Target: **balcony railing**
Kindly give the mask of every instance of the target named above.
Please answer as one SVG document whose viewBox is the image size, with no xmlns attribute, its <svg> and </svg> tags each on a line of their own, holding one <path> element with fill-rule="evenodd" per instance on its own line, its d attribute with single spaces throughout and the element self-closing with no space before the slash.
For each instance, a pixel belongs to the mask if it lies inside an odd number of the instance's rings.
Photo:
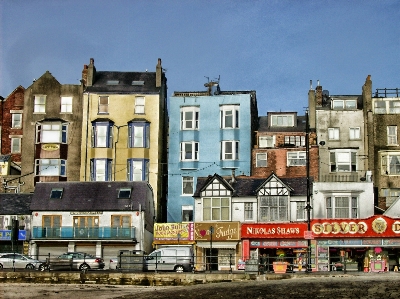
<svg viewBox="0 0 400 299">
<path fill-rule="evenodd" d="M 116 227 L 70 227 L 66 226 L 60 227 L 42 227 L 34 226 L 32 232 L 32 239 L 91 239 L 93 240 L 98 239 L 102 240 L 106 239 L 111 240 L 121 240 L 136 239 L 135 227 L 124 228 Z"/>
<path fill-rule="evenodd" d="M 376 97 L 386 97 L 384 98 L 391 96 L 399 97 L 400 93 L 400 88 L 395 88 L 391 89 L 386 88 L 382 89 L 376 89 L 375 96 Z"/>
<path fill-rule="evenodd" d="M 354 174 L 335 174 L 321 175 L 320 181 L 323 182 L 359 182 L 361 181 L 359 175 L 356 173 L 352 173 Z"/>
</svg>

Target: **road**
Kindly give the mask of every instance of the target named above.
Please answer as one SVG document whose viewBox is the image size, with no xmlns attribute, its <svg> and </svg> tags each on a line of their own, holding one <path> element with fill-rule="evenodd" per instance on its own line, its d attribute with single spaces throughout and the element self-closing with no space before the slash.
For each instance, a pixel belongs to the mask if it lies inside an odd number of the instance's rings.
<svg viewBox="0 0 400 299">
<path fill-rule="evenodd" d="M 122 285 L 70 284 L 20 284 L 0 283 L 0 298 L 9 299 L 35 298 L 58 299 L 74 298 L 97 299 L 115 298 L 132 299 L 150 298 L 155 299 L 177 298 L 192 299 L 213 299 L 236 298 L 245 299 L 252 298 L 256 299 L 283 298 L 321 298 L 348 299 L 361 298 L 365 299 L 388 298 L 398 298 L 400 293 L 400 272 L 369 274 L 353 276 L 341 275 L 330 277 L 320 277 L 316 276 L 278 280 L 264 280 L 233 282 L 213 283 L 189 286 L 149 286 L 151 287 Z"/>
</svg>

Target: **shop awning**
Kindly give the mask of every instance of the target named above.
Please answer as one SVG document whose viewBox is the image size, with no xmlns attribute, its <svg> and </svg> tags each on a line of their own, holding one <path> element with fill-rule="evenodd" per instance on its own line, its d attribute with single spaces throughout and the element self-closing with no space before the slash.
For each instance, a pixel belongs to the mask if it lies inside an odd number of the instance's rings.
<svg viewBox="0 0 400 299">
<path fill-rule="evenodd" d="M 212 242 L 212 248 L 227 249 L 235 249 L 238 243 L 237 241 L 235 242 Z M 210 242 L 197 242 L 196 246 L 197 245 L 199 247 L 206 248 L 210 248 L 211 246 Z"/>
</svg>

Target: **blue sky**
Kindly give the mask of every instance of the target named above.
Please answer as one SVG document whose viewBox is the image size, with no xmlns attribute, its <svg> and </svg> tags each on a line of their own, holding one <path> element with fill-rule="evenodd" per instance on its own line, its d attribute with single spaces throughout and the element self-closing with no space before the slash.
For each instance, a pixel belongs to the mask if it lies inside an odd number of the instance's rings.
<svg viewBox="0 0 400 299">
<path fill-rule="evenodd" d="M 162 59 L 168 81 L 168 97 L 175 91 L 196 91 L 205 90 L 204 83 L 220 77 L 221 90 L 255 90 L 257 94 L 259 115 L 266 115 L 267 111 L 296 111 L 303 115 L 307 104 L 307 95 L 311 79 L 315 88 L 317 81 L 333 95 L 350 95 L 359 94 L 368 74 L 372 76 L 373 88 L 400 88 L 400 0 L 313 1 L 297 0 L 290 1 L 210 0 L 57 0 L 0 0 L 0 95 L 6 97 L 19 85 L 26 87 L 48 70 L 63 84 L 79 84 L 83 65 L 89 63 L 90 57 L 94 58 L 97 71 L 155 71 L 158 57 Z"/>
</svg>

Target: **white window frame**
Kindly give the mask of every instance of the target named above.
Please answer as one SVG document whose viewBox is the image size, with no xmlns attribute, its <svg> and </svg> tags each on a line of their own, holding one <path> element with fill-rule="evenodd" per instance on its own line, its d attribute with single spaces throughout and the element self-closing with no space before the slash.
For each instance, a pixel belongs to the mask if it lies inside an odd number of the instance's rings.
<svg viewBox="0 0 400 299">
<path fill-rule="evenodd" d="M 381 154 L 381 173 L 384 175 L 400 175 L 400 152 L 385 152 Z"/>
<path fill-rule="evenodd" d="M 271 136 L 259 136 L 258 139 L 258 144 L 259 148 L 273 148 L 275 145 L 275 135 Z"/>
<path fill-rule="evenodd" d="M 286 145 L 288 144 L 293 145 L 297 147 L 304 147 L 305 145 L 305 136 L 299 135 L 287 135 L 285 136 L 284 137 L 284 144 Z"/>
<path fill-rule="evenodd" d="M 73 97 L 71 96 L 61 96 L 61 113 L 72 113 L 72 105 Z"/>
<path fill-rule="evenodd" d="M 239 158 L 239 141 L 222 141 L 221 144 L 221 160 L 238 160 Z"/>
<path fill-rule="evenodd" d="M 296 204 L 296 221 L 301 221 L 306 220 L 306 202 L 304 201 L 297 201 Z"/>
<path fill-rule="evenodd" d="M 193 222 L 194 218 L 193 217 L 193 206 L 191 205 L 182 205 L 181 212 L 182 210 L 182 222 Z"/>
<path fill-rule="evenodd" d="M 376 100 L 375 100 L 373 104 L 374 114 L 400 114 L 400 99 L 398 98 L 390 98 L 392 99 Z"/>
<path fill-rule="evenodd" d="M 36 126 L 36 143 L 61 143 L 66 144 L 68 139 L 68 123 L 54 122 L 44 122 L 42 123 L 37 123 Z"/>
<path fill-rule="evenodd" d="M 306 151 L 288 151 L 287 154 L 287 166 L 306 166 Z"/>
<path fill-rule="evenodd" d="M 259 201 L 259 222 L 274 221 L 289 221 L 289 200 L 288 196 L 260 196 Z"/>
<path fill-rule="evenodd" d="M 387 126 L 387 145 L 397 146 L 398 145 L 397 132 L 397 126 Z"/>
<path fill-rule="evenodd" d="M 182 195 L 185 196 L 192 196 L 194 193 L 194 177 L 192 176 L 182 176 Z"/>
<path fill-rule="evenodd" d="M 180 129 L 183 130 L 198 130 L 199 128 L 199 118 L 200 108 L 198 107 L 192 106 L 189 106 L 185 107 L 181 107 L 180 111 L 181 123 Z"/>
<path fill-rule="evenodd" d="M 107 96 L 99 96 L 98 101 L 98 114 L 108 114 L 109 112 L 109 97 Z"/>
<path fill-rule="evenodd" d="M 46 111 L 46 95 L 35 95 L 34 102 L 34 113 L 45 113 Z"/>
<path fill-rule="evenodd" d="M 347 194 L 336 194 L 330 195 L 325 197 L 326 215 L 328 219 L 357 219 L 359 216 L 359 200 L 358 196 L 355 196 Z"/>
<path fill-rule="evenodd" d="M 271 127 L 294 127 L 294 115 L 271 115 Z"/>
<path fill-rule="evenodd" d="M 256 153 L 256 167 L 267 167 L 268 165 L 267 157 L 268 157 L 267 153 Z"/>
<path fill-rule="evenodd" d="M 135 114 L 145 114 L 145 97 L 143 96 L 139 96 L 135 97 Z"/>
<path fill-rule="evenodd" d="M 250 202 L 245 202 L 244 205 L 244 220 L 246 221 L 250 221 L 254 219 L 254 203 Z"/>
<path fill-rule="evenodd" d="M 193 141 L 189 141 L 187 142 L 181 142 L 180 147 L 180 160 L 183 161 L 198 161 L 199 159 L 199 142 Z"/>
<path fill-rule="evenodd" d="M 128 159 L 127 162 L 127 180 L 130 181 L 149 181 L 149 160 L 147 159 L 142 159 L 134 158 L 132 159 Z"/>
<path fill-rule="evenodd" d="M 231 199 L 228 197 L 203 197 L 202 200 L 202 208 L 203 206 L 202 213 L 202 221 L 231 221 Z"/>
<path fill-rule="evenodd" d="M 359 140 L 361 137 L 361 131 L 360 127 L 350 127 L 349 130 L 349 139 L 352 140 Z"/>
<path fill-rule="evenodd" d="M 235 129 L 240 127 L 239 121 L 240 105 L 221 105 L 220 108 L 220 128 L 223 129 Z"/>
<path fill-rule="evenodd" d="M 12 125 L 11 123 L 12 128 L 22 128 L 22 113 L 12 113 Z"/>
<path fill-rule="evenodd" d="M 353 172 L 357 171 L 357 152 L 356 150 L 344 149 L 339 149 L 335 150 L 331 150 L 330 153 L 330 159 L 329 163 L 330 167 L 330 172 Z"/>
<path fill-rule="evenodd" d="M 21 153 L 21 144 L 22 138 L 18 137 L 12 137 L 11 140 L 11 153 Z"/>
<path fill-rule="evenodd" d="M 357 101 L 355 100 L 332 100 L 331 105 L 332 110 L 355 110 L 357 107 Z"/>
<path fill-rule="evenodd" d="M 101 158 L 93 158 L 95 159 L 91 159 L 91 181 L 111 181 L 112 179 L 112 161 L 111 159 Z"/>
<path fill-rule="evenodd" d="M 328 139 L 331 140 L 339 140 L 340 138 L 340 132 L 339 128 L 328 128 Z"/>
</svg>

